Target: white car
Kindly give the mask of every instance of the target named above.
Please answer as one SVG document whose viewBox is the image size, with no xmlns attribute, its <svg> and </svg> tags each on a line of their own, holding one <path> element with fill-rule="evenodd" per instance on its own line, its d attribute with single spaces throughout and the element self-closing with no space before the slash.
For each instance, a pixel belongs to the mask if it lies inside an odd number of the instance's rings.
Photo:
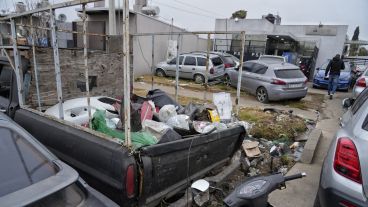
<svg viewBox="0 0 368 207">
<path fill-rule="evenodd" d="M 64 120 L 80 125 L 85 124 L 89 122 L 88 112 L 87 97 L 82 97 L 84 98 L 79 98 L 68 100 L 63 103 L 64 116 Z M 96 110 L 106 110 L 106 118 L 110 119 L 119 117 L 118 112 L 113 105 L 115 103 L 122 103 L 119 100 L 104 96 L 99 96 L 97 97 L 90 97 L 91 114 L 93 115 Z M 45 114 L 58 118 L 60 118 L 59 113 L 59 108 L 58 103 L 45 111 Z"/>
</svg>

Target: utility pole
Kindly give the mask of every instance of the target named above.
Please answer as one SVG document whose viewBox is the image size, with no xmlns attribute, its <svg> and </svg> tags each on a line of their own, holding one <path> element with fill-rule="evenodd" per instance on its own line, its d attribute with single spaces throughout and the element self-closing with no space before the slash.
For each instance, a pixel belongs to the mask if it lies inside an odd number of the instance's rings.
<svg viewBox="0 0 368 207">
<path fill-rule="evenodd" d="M 116 21 L 115 4 L 115 0 L 110 0 L 108 1 L 109 3 L 109 35 L 114 35 L 118 34 L 116 32 Z"/>
</svg>

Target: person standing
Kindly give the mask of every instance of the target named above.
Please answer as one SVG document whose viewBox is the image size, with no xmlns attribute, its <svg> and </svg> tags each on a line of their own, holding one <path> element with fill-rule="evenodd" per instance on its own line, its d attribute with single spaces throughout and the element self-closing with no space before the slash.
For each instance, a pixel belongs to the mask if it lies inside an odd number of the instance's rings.
<svg viewBox="0 0 368 207">
<path fill-rule="evenodd" d="M 338 84 L 340 74 L 341 70 L 345 69 L 345 66 L 343 60 L 341 59 L 339 54 L 335 54 L 337 55 L 331 60 L 330 61 L 326 69 L 325 73 L 325 77 L 329 79 L 328 90 L 328 94 L 330 99 L 332 99 L 334 94 L 336 91 Z"/>
</svg>

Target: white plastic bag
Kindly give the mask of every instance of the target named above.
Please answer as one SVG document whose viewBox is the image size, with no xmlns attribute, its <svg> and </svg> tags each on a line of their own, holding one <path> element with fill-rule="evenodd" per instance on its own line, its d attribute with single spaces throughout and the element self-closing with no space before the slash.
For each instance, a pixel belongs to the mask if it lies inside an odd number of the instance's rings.
<svg viewBox="0 0 368 207">
<path fill-rule="evenodd" d="M 175 116 L 177 115 L 176 108 L 174 105 L 166 105 L 162 107 L 159 112 L 159 117 L 160 121 L 164 122 L 166 123 L 170 118 Z"/>
</svg>

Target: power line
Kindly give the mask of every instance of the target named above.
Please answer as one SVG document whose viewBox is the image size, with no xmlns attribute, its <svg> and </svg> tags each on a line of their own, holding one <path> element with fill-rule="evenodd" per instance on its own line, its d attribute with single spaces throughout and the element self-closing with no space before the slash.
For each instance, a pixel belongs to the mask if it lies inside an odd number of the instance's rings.
<svg viewBox="0 0 368 207">
<path fill-rule="evenodd" d="M 165 4 L 160 2 L 161 3 L 157 3 L 157 2 L 156 0 L 156 4 L 158 4 L 162 6 L 165 6 L 170 8 L 175 9 L 179 11 L 196 15 L 209 18 L 214 19 L 216 19 L 216 17 L 202 14 L 195 12 L 187 10 L 180 8 Z"/>
<path fill-rule="evenodd" d="M 201 8 L 192 4 L 187 3 L 177 0 L 173 0 L 176 2 L 180 4 L 195 8 L 204 12 L 211 14 L 215 14 L 220 16 L 224 16 L 223 15 L 212 11 Z"/>
</svg>

